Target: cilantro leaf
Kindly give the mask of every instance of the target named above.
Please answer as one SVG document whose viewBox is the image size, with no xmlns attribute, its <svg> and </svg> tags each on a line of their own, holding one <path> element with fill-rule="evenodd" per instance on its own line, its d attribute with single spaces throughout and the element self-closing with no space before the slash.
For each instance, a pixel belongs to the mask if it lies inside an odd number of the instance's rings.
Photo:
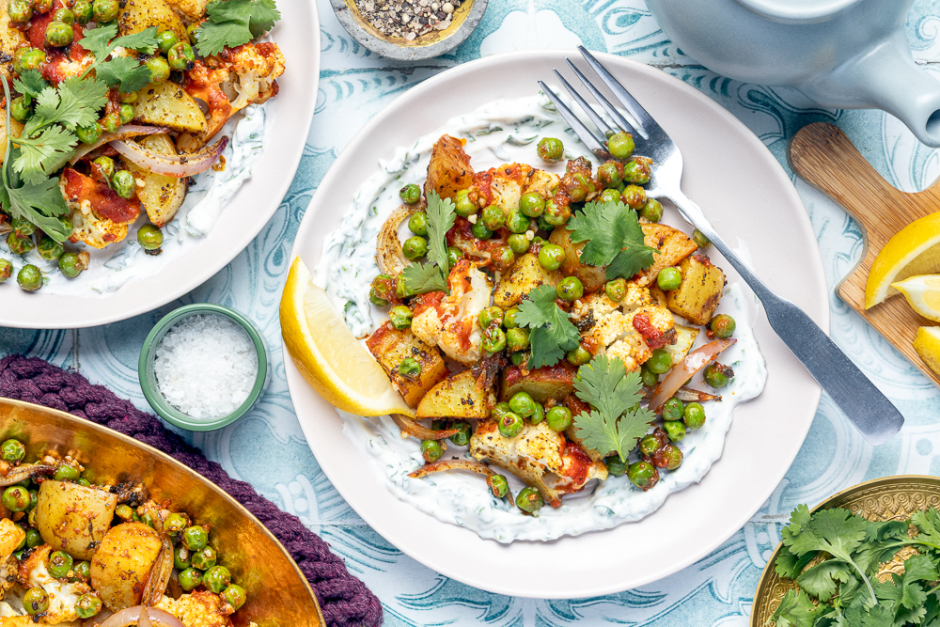
<svg viewBox="0 0 940 627">
<path fill-rule="evenodd" d="M 60 243 L 64 242 L 72 232 L 57 218 L 69 212 L 56 178 L 46 178 L 37 184 L 27 184 L 18 188 L 3 187 L 3 192 L 0 196 L 4 210 L 13 217 L 27 220 L 43 230 L 50 237 Z"/>
<path fill-rule="evenodd" d="M 196 32 L 196 49 L 204 56 L 211 56 L 219 53 L 225 46 L 230 48 L 247 43 L 272 28 L 281 16 L 273 0 L 213 0 L 207 7 L 206 12 L 207 18 Z"/>
<path fill-rule="evenodd" d="M 149 54 L 153 54 L 158 49 L 157 33 L 158 29 L 155 25 L 142 31 L 136 33 L 123 36 L 113 40 L 109 46 L 111 49 L 109 53 L 119 47 Z M 84 40 L 81 41 L 83 46 Z"/>
<path fill-rule="evenodd" d="M 800 591 L 788 590 L 777 609 L 771 617 L 768 622 L 775 622 L 778 627 L 813 627 L 818 611 L 809 596 Z"/>
<path fill-rule="evenodd" d="M 804 568 L 808 565 L 817 554 L 815 551 L 809 551 L 799 558 L 795 555 L 783 544 L 775 562 L 775 571 L 779 577 L 790 579 L 795 579 L 802 573 Z"/>
<path fill-rule="evenodd" d="M 80 42 L 81 47 L 87 50 L 93 54 L 96 60 L 104 60 L 113 49 L 109 47 L 109 43 L 118 36 L 118 27 L 116 22 L 106 25 L 99 25 L 93 29 L 86 29 Z"/>
<path fill-rule="evenodd" d="M 624 463 L 630 451 L 635 448 L 638 440 L 646 434 L 656 415 L 650 409 L 638 407 L 642 396 L 642 386 L 640 374 L 636 371 L 627 373 L 623 362 L 618 358 L 610 359 L 603 355 L 594 358 L 590 363 L 580 367 L 574 385 L 578 397 L 591 405 L 594 409 L 574 417 L 574 423 L 578 436 L 585 446 L 605 454 L 616 452 Z"/>
<path fill-rule="evenodd" d="M 555 304 L 556 290 L 553 286 L 543 285 L 528 293 L 528 300 L 523 300 L 519 307 L 519 312 L 516 319 L 520 327 L 529 327 L 531 352 L 528 364 L 530 370 L 553 365 L 563 358 L 567 352 L 578 346 L 580 337 L 577 327 L 570 321 L 570 315 Z"/>
<path fill-rule="evenodd" d="M 911 522 L 918 530 L 918 534 L 915 539 L 929 548 L 934 555 L 940 553 L 940 515 L 936 508 L 931 507 L 925 511 L 918 511 L 913 514 L 911 518 Z"/>
<path fill-rule="evenodd" d="M 442 199 L 436 192 L 431 192 L 428 196 L 426 209 L 428 237 L 428 260 L 444 270 L 445 274 L 449 271 L 449 264 L 447 250 L 446 234 L 454 225 L 456 217 L 455 203 L 449 199 Z"/>
<path fill-rule="evenodd" d="M 46 128 L 35 138 L 22 137 L 15 139 L 15 143 L 20 149 L 20 154 L 13 163 L 13 168 L 28 184 L 38 184 L 64 165 L 73 153 L 72 149 L 77 143 L 77 136 L 58 125 L 51 125 Z"/>
<path fill-rule="evenodd" d="M 41 72 L 35 70 L 25 70 L 18 78 L 13 80 L 13 85 L 20 94 L 27 94 L 33 98 L 38 97 L 41 92 L 50 85 L 42 78 Z"/>
<path fill-rule="evenodd" d="M 614 202 L 591 202 L 586 204 L 581 212 L 574 214 L 566 227 L 572 231 L 571 240 L 576 243 L 587 242 L 581 254 L 580 262 L 600 267 L 606 266 L 606 278 L 610 280 L 620 277 L 629 279 L 654 263 L 653 254 L 659 251 L 645 245 L 643 231 L 639 224 L 636 212 L 620 201 Z"/>
<path fill-rule="evenodd" d="M 31 138 L 36 131 L 50 124 L 59 124 L 72 131 L 77 127 L 92 125 L 98 118 L 98 110 L 106 104 L 107 94 L 107 87 L 96 81 L 82 81 L 76 78 L 70 78 L 57 88 L 49 86 L 37 96 L 34 116 L 27 122 L 23 135 Z"/>
<path fill-rule="evenodd" d="M 150 70 L 136 59 L 131 57 L 118 57 L 100 64 L 96 69 L 96 78 L 111 87 L 119 86 L 119 92 L 126 93 L 136 92 L 144 87 L 149 83 L 151 76 Z"/>
<path fill-rule="evenodd" d="M 837 582 L 847 583 L 856 577 L 850 566 L 837 560 L 826 560 L 808 569 L 798 576 L 797 580 L 801 588 L 806 592 L 824 602 L 828 601 L 837 592 Z"/>
<path fill-rule="evenodd" d="M 403 274 L 406 287 L 410 293 L 419 294 L 436 291 L 447 291 L 448 287 L 445 276 L 438 266 L 428 263 L 413 263 L 403 269 Z"/>
<path fill-rule="evenodd" d="M 150 71 L 133 57 L 119 57 L 109 60 L 108 58 L 118 47 L 150 54 L 154 53 L 158 47 L 156 26 L 125 36 L 117 37 L 118 31 L 116 23 L 86 31 L 86 35 L 81 41 L 81 45 L 95 55 L 95 62 L 85 70 L 81 77 L 85 83 L 89 74 L 94 70 L 98 79 L 110 86 L 120 85 L 120 91 L 127 93 L 138 90 L 147 84 L 150 78 Z"/>
</svg>

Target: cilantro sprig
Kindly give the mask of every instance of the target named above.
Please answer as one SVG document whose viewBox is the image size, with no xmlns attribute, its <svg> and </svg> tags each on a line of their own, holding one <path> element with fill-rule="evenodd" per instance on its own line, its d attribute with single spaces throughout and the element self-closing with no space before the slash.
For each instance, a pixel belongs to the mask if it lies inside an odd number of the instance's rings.
<svg viewBox="0 0 940 627">
<path fill-rule="evenodd" d="M 135 92 L 147 85 L 151 77 L 150 70 L 135 57 L 121 56 L 109 59 L 113 52 L 119 48 L 152 54 L 157 50 L 157 27 L 151 27 L 134 34 L 118 37 L 118 27 L 115 23 L 87 30 L 79 45 L 91 52 L 95 58 L 95 62 L 83 72 L 82 78 L 87 83 L 90 72 L 95 71 L 96 79 L 110 87 L 117 87 L 123 93 Z"/>
<path fill-rule="evenodd" d="M 573 215 L 566 227 L 572 231 L 571 240 L 576 243 L 587 242 L 580 257 L 581 263 L 601 267 L 606 266 L 606 278 L 610 280 L 622 277 L 628 279 L 653 265 L 654 260 L 653 255 L 659 251 L 644 244 L 644 234 L 639 224 L 636 212 L 620 201 L 614 202 L 592 202 L 585 204 L 582 211 Z"/>
<path fill-rule="evenodd" d="M 520 303 L 516 320 L 519 326 L 530 328 L 529 338 L 532 351 L 527 366 L 532 369 L 553 365 L 565 357 L 566 353 L 578 346 L 580 336 L 577 328 L 570 320 L 570 315 L 555 304 L 556 288 L 544 284 L 530 292 L 527 299 Z"/>
<path fill-rule="evenodd" d="M 574 383 L 577 397 L 592 406 L 591 410 L 574 417 L 574 425 L 578 436 L 586 446 L 604 454 L 615 452 L 622 462 L 626 462 L 628 454 L 636 447 L 638 440 L 646 434 L 656 417 L 651 410 L 639 406 L 642 396 L 642 381 L 638 371 L 628 373 L 622 360 L 602 355 L 596 357 L 589 363 L 580 367 Z"/>
<path fill-rule="evenodd" d="M 436 193 L 432 192 L 428 196 L 426 212 L 427 216 L 428 244 L 427 263 L 412 263 L 403 270 L 405 285 L 410 294 L 418 294 L 436 291 L 448 291 L 447 278 L 449 267 L 446 239 L 446 233 L 453 227 L 456 217 L 455 204 L 449 199 L 443 199 Z"/>
<path fill-rule="evenodd" d="M 231 48 L 247 43 L 271 29 L 281 16 L 273 0 L 214 0 L 208 4 L 206 11 L 207 18 L 195 32 L 197 51 L 204 56 L 211 56 L 217 54 L 227 47 Z"/>
</svg>

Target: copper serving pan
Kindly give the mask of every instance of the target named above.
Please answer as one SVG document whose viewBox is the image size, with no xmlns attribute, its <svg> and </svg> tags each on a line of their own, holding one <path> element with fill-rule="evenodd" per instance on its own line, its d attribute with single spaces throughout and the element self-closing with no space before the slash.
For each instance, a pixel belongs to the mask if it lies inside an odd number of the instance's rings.
<svg viewBox="0 0 940 627">
<path fill-rule="evenodd" d="M 144 483 L 155 501 L 170 500 L 172 506 L 193 515 L 197 522 L 210 525 L 210 543 L 219 551 L 221 563 L 232 572 L 233 579 L 247 591 L 247 602 L 233 617 L 235 626 L 243 627 L 254 621 L 260 627 L 291 625 L 295 627 L 323 627 L 325 623 L 313 591 L 293 560 L 278 540 L 246 509 L 221 489 L 192 470 L 163 453 L 136 440 L 67 413 L 28 403 L 0 398 L 0 440 L 14 436 L 26 445 L 29 458 L 49 450 L 74 456 L 93 471 L 95 482 L 110 483 L 123 481 Z"/>
<path fill-rule="evenodd" d="M 849 488 L 834 495 L 811 510 L 814 512 L 821 509 L 843 508 L 872 521 L 884 521 L 909 518 L 914 512 L 932 507 L 940 509 L 940 478 L 931 476 L 903 475 L 870 480 Z M 779 544 L 769 559 L 760 579 L 755 593 L 750 622 L 750 627 L 763 627 L 779 605 L 787 591 L 798 587 L 795 581 L 782 579 L 776 574 L 774 566 L 781 549 Z M 900 563 L 907 555 L 899 555 L 899 559 L 885 565 L 884 572 L 897 572 L 901 570 Z"/>
</svg>

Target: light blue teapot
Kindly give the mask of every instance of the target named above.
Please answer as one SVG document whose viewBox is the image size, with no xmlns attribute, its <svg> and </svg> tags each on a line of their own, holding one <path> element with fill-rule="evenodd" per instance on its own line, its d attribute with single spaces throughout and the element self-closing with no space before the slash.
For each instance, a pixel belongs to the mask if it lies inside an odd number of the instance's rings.
<svg viewBox="0 0 940 627">
<path fill-rule="evenodd" d="M 836 108 L 880 108 L 895 116 L 905 123 L 922 143 L 940 148 L 940 83 L 914 63 L 905 32 L 905 20 L 914 0 L 647 0 L 648 6 L 663 29 L 679 48 L 710 69 L 723 75 L 746 82 L 793 87 L 821 105 Z"/>
</svg>

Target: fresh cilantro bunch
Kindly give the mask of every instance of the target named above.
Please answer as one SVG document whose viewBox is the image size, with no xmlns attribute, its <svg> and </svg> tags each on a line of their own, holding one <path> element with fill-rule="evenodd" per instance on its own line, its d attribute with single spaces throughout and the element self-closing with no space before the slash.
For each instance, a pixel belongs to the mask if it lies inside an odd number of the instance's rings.
<svg viewBox="0 0 940 627">
<path fill-rule="evenodd" d="M 639 406 L 642 396 L 642 381 L 638 371 L 627 372 L 622 360 L 601 355 L 596 357 L 589 363 L 580 367 L 574 383 L 577 397 L 591 406 L 591 410 L 574 417 L 574 424 L 578 436 L 586 447 L 594 449 L 604 454 L 615 452 L 625 464 L 628 455 L 636 446 L 638 441 L 646 434 L 656 417 L 651 410 Z"/>
<path fill-rule="evenodd" d="M 629 280 L 638 273 L 652 266 L 654 262 L 653 254 L 659 251 L 644 244 L 644 235 L 638 220 L 637 213 L 620 201 L 614 202 L 592 202 L 585 204 L 583 210 L 572 216 L 567 225 L 568 229 L 572 231 L 571 238 L 574 243 L 587 242 L 580 257 L 581 263 L 601 267 L 606 266 L 606 279 L 611 280 L 621 277 Z"/>
<path fill-rule="evenodd" d="M 570 321 L 570 315 L 555 304 L 557 294 L 554 286 L 542 285 L 528 294 L 528 299 L 521 302 L 516 320 L 519 326 L 529 328 L 531 353 L 528 363 L 530 369 L 553 365 L 565 357 L 566 353 L 578 346 L 580 337 L 577 327 Z"/>
<path fill-rule="evenodd" d="M 804 504 L 791 513 L 790 523 L 782 532 L 783 546 L 775 564 L 775 570 L 780 577 L 796 580 L 800 590 L 787 592 L 771 619 L 779 627 L 903 627 L 909 625 L 940 627 L 940 593 L 938 565 L 940 558 L 940 514 L 933 508 L 915 513 L 909 521 L 872 522 L 843 509 L 822 510 L 811 514 Z M 902 547 L 914 546 L 918 552 L 904 560 L 904 574 L 892 574 L 890 580 L 882 581 L 876 576 L 884 563 L 892 559 Z M 913 539 L 907 534 L 912 524 L 918 533 Z M 825 558 L 812 566 L 808 566 L 820 555 Z"/>
<path fill-rule="evenodd" d="M 437 193 L 431 192 L 428 196 L 426 212 L 427 216 L 428 244 L 427 263 L 412 263 L 403 270 L 405 285 L 410 294 L 418 294 L 436 291 L 448 291 L 448 286 L 446 281 L 449 270 L 446 239 L 446 233 L 454 226 L 456 215 L 455 204 L 449 199 L 442 199 Z"/>
<path fill-rule="evenodd" d="M 281 16 L 273 0 L 213 0 L 208 5 L 206 11 L 207 18 L 195 33 L 197 51 L 204 56 L 211 56 L 217 54 L 227 47 L 231 48 L 247 43 L 271 29 Z"/>
</svg>

